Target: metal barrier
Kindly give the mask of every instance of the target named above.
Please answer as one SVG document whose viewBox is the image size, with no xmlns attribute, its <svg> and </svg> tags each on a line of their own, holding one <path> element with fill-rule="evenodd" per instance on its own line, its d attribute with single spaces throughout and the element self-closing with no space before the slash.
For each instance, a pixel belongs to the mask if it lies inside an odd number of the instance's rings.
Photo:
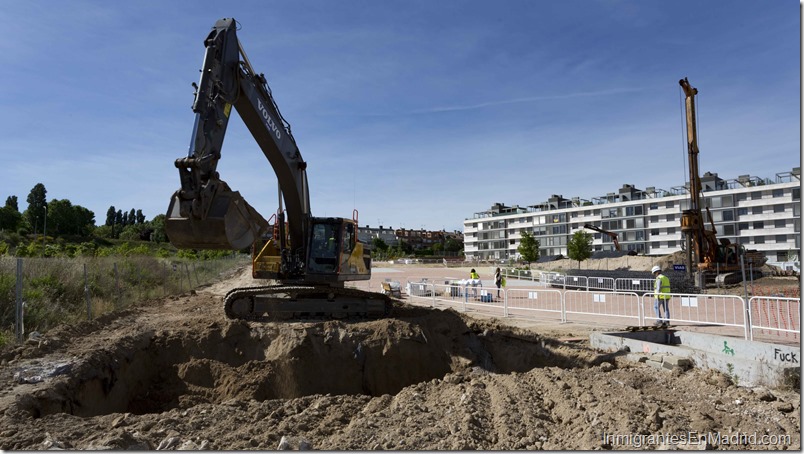
<svg viewBox="0 0 804 454">
<path fill-rule="evenodd" d="M 472 310 L 499 315 L 504 317 L 536 314 L 565 322 L 585 316 L 622 318 L 641 326 L 658 321 L 654 306 L 655 299 L 653 293 L 638 294 L 634 292 L 610 291 L 607 287 L 598 291 L 533 288 L 506 288 L 498 291 L 497 287 L 472 286 L 465 283 L 436 284 L 424 281 L 420 282 L 407 282 L 405 288 L 409 297 L 427 299 L 433 307 L 442 304 L 464 311 Z M 714 325 L 743 328 L 745 339 L 753 339 L 754 331 L 758 330 L 795 339 L 800 338 L 800 299 L 780 297 L 752 297 L 747 304 L 742 297 L 728 295 L 670 294 L 668 304 L 671 322 L 704 325 Z"/>
<path fill-rule="evenodd" d="M 698 324 L 704 324 L 741 327 L 745 328 L 745 338 L 749 339 L 749 330 L 746 318 L 746 305 L 744 299 L 738 296 L 725 295 L 669 294 L 668 306 L 670 315 L 669 320 L 673 322 L 684 322 Z M 655 298 L 653 293 L 647 293 L 642 296 L 644 319 L 646 323 L 657 321 L 655 306 Z"/>
<path fill-rule="evenodd" d="M 753 341 L 754 330 L 760 330 L 764 334 L 769 332 L 778 336 L 790 337 L 795 340 L 800 339 L 800 298 L 796 298 L 765 296 L 754 296 L 748 300 L 750 319 L 749 336 Z"/>
<path fill-rule="evenodd" d="M 587 289 L 592 290 L 604 290 L 613 291 L 617 290 L 616 286 L 616 282 L 614 278 L 604 277 L 587 277 Z"/>
<path fill-rule="evenodd" d="M 633 319 L 635 323 L 641 326 L 644 320 L 641 305 L 640 297 L 635 293 L 603 292 L 594 292 L 575 290 L 567 290 L 564 294 L 564 306 L 565 320 L 569 319 L 569 314 L 606 316 Z"/>
<path fill-rule="evenodd" d="M 627 278 L 617 278 L 615 281 L 615 288 L 617 291 L 636 292 L 652 292 L 654 289 L 655 279 Z"/>
<path fill-rule="evenodd" d="M 564 311 L 564 307 L 562 293 L 560 290 L 547 289 L 530 289 L 510 288 L 505 290 L 506 298 L 506 305 L 504 316 L 524 314 L 536 312 L 550 314 L 554 317 L 562 321 L 566 321 Z"/>
</svg>

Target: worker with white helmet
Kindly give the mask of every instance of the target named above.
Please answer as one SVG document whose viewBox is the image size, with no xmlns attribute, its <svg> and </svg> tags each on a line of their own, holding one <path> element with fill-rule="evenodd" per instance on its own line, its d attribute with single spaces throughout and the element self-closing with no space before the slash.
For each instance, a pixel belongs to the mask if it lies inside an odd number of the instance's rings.
<svg viewBox="0 0 804 454">
<path fill-rule="evenodd" d="M 669 324 L 670 315 L 668 301 L 671 297 L 670 294 L 671 290 L 670 285 L 670 281 L 668 277 L 661 273 L 661 268 L 658 266 L 653 266 L 651 271 L 655 279 L 655 286 L 654 290 L 655 300 L 654 306 L 657 320 L 656 325 L 665 324 L 663 325 Z M 662 307 L 665 315 L 664 319 L 662 318 L 660 310 Z"/>
</svg>

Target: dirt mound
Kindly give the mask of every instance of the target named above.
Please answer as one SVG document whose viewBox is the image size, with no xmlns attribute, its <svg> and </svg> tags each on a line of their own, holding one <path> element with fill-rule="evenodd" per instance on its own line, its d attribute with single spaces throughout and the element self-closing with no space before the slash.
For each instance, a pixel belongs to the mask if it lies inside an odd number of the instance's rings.
<svg viewBox="0 0 804 454">
<path fill-rule="evenodd" d="M 3 354 L 0 367 L 0 449 L 213 449 L 218 450 L 304 448 L 327 450 L 546 449 L 628 448 L 610 435 L 704 432 L 773 434 L 788 437 L 771 447 L 799 448 L 800 397 L 796 392 L 745 389 L 734 386 L 726 376 L 694 370 L 669 372 L 624 360 L 625 352 L 603 354 L 589 349 L 585 342 L 564 342 L 496 321 L 482 321 L 451 311 L 399 305 L 392 318 L 375 320 L 301 321 L 266 323 L 227 320 L 222 316 L 221 296 L 232 287 L 249 283 L 247 271 L 195 294 L 153 301 L 137 309 L 103 319 L 57 330 Z M 712 447 L 743 448 L 747 446 L 719 439 L 710 443 Z M 645 446 L 662 447 L 661 441 Z"/>
</svg>

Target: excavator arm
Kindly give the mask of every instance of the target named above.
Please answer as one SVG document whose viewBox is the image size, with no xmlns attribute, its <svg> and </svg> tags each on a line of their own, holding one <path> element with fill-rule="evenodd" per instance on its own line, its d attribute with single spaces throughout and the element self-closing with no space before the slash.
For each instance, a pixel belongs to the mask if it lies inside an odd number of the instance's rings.
<svg viewBox="0 0 804 454">
<path fill-rule="evenodd" d="M 278 225 L 283 228 L 287 221 L 289 241 L 295 256 L 303 256 L 310 213 L 306 167 L 289 127 L 278 110 L 264 76 L 254 71 L 236 35 L 236 23 L 233 18 L 218 20 L 204 42 L 206 49 L 200 80 L 197 86 L 193 106 L 195 119 L 188 156 L 174 161 L 180 176 L 181 188 L 173 194 L 167 215 L 166 231 L 171 243 L 178 247 L 204 249 L 241 249 L 251 246 L 268 228 L 268 222 L 236 192 L 221 180 L 216 170 L 232 108 L 236 110 L 273 168 L 278 181 L 280 205 Z M 287 219 L 281 207 L 283 198 L 287 208 Z"/>
<path fill-rule="evenodd" d="M 584 224 L 584 228 L 602 233 L 607 235 L 611 238 L 614 245 L 616 251 L 620 251 L 621 247 L 618 240 L 618 234 L 608 231 L 596 226 L 586 223 L 588 224 Z"/>
</svg>

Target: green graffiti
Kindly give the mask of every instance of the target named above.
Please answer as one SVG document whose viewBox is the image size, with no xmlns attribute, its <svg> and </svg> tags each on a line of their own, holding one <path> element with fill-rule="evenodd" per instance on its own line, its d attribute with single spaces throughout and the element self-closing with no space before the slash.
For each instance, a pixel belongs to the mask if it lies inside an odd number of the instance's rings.
<svg viewBox="0 0 804 454">
<path fill-rule="evenodd" d="M 734 352 L 733 348 L 729 347 L 726 340 L 723 342 L 724 346 L 722 352 L 726 354 L 730 354 L 730 355 L 734 356 L 735 352 Z"/>
</svg>

